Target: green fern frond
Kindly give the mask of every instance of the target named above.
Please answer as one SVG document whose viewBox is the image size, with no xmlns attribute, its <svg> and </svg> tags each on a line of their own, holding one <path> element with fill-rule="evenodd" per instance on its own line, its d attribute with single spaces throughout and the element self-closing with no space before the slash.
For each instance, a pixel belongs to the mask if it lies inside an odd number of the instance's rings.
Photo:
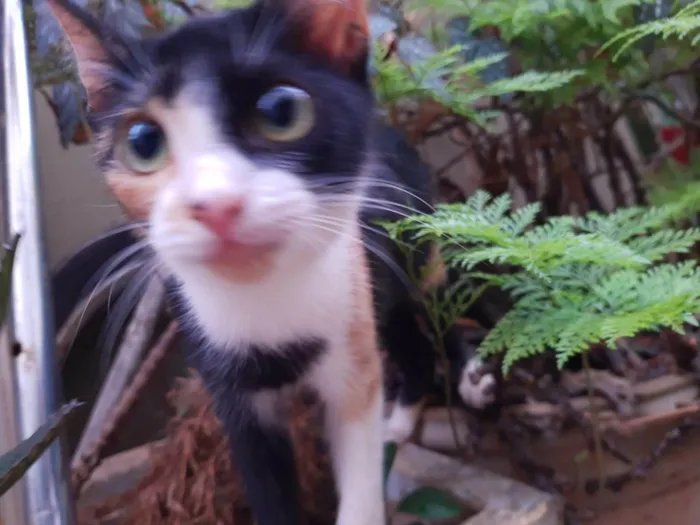
<svg viewBox="0 0 700 525">
<path fill-rule="evenodd" d="M 504 353 L 503 364 L 505 372 L 518 360 L 550 350 L 554 350 L 559 366 L 597 341 L 613 345 L 617 339 L 634 335 L 640 331 L 667 328 L 679 330 L 700 311 L 700 271 L 695 261 L 671 264 L 659 262 L 668 254 L 685 252 L 700 240 L 700 228 L 674 229 L 671 224 L 677 219 L 678 207 L 674 204 L 662 206 L 625 208 L 608 215 L 590 213 L 583 218 L 556 217 L 536 226 L 535 221 L 539 207 L 535 204 L 510 212 L 512 201 L 506 194 L 493 200 L 482 190 L 463 203 L 438 206 L 433 215 L 407 218 L 386 227 L 393 238 L 410 235 L 418 239 L 431 239 L 441 246 L 447 265 L 463 269 L 463 278 L 499 287 L 510 293 L 514 306 L 490 332 L 482 343 L 481 351 L 486 355 Z M 487 269 L 495 265 L 511 269 L 506 273 L 473 270 L 483 263 Z"/>
<path fill-rule="evenodd" d="M 669 224 L 673 221 L 677 214 L 675 206 L 661 206 L 652 208 L 638 207 L 621 208 L 610 214 L 606 215 L 596 212 L 591 212 L 584 217 L 575 219 L 576 227 L 585 232 L 598 233 L 617 240 L 623 242 L 635 236 L 643 234 Z"/>
<path fill-rule="evenodd" d="M 643 257 L 654 262 L 660 260 L 668 253 L 686 253 L 698 242 L 700 242 L 700 228 L 693 228 L 686 230 L 664 230 L 655 232 L 645 237 L 633 239 L 629 242 L 630 248 Z"/>
<path fill-rule="evenodd" d="M 700 37 L 700 1 L 696 0 L 678 11 L 675 15 L 665 19 L 656 20 L 635 26 L 625 30 L 609 40 L 602 46 L 601 52 L 617 44 L 622 43 L 612 59 L 616 60 L 633 45 L 642 39 L 649 36 L 657 36 L 664 40 L 672 38 L 685 39 L 691 37 L 691 44 L 695 45 Z"/>
<path fill-rule="evenodd" d="M 415 61 L 410 64 L 397 60 L 383 60 L 387 53 L 387 47 L 377 41 L 374 51 L 374 62 L 377 66 L 374 82 L 375 91 L 380 101 L 385 104 L 391 104 L 406 99 L 420 100 L 426 98 L 431 98 L 443 104 L 459 114 L 480 121 L 483 117 L 475 106 L 478 101 L 485 98 L 520 92 L 525 93 L 537 93 L 548 92 L 570 84 L 574 79 L 583 74 L 582 70 L 570 70 L 550 72 L 535 71 L 531 70 L 515 76 L 484 84 L 479 79 L 478 75 L 489 67 L 506 59 L 508 53 L 496 53 L 464 63 L 461 57 L 465 46 L 457 45 L 439 51 L 423 60 Z"/>
<path fill-rule="evenodd" d="M 583 74 L 583 70 L 576 70 L 549 72 L 533 71 L 531 70 L 510 78 L 499 80 L 487 85 L 468 94 L 466 93 L 459 99 L 461 103 L 473 103 L 482 98 L 487 97 L 494 97 L 506 94 L 519 92 L 524 93 L 534 93 L 551 91 L 569 84 L 575 79 Z"/>
</svg>

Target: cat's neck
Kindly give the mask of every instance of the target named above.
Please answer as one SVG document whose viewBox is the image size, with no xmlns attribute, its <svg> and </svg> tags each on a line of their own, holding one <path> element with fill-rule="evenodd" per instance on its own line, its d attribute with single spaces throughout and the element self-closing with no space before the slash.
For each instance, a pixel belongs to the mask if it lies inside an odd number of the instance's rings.
<svg viewBox="0 0 700 525">
<path fill-rule="evenodd" d="M 346 235 L 340 236 L 318 256 L 309 260 L 308 265 L 278 266 L 261 282 L 242 285 L 228 281 L 212 271 L 201 269 L 177 276 L 180 299 L 189 309 L 185 327 L 198 331 L 208 342 L 221 349 L 234 349 L 252 344 L 274 348 L 296 340 L 311 337 L 329 338 L 342 331 L 352 308 L 352 274 L 358 271 L 357 264 L 362 264 L 352 255 L 362 251 L 355 248 L 360 244 L 359 225 L 352 225 Z"/>
</svg>

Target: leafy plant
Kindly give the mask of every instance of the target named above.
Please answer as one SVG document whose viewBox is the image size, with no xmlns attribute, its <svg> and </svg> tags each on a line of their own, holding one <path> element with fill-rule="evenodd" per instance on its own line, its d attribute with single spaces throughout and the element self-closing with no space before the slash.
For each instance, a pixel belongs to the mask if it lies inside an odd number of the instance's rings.
<svg viewBox="0 0 700 525">
<path fill-rule="evenodd" d="M 477 108 L 477 102 L 490 97 L 499 97 L 517 92 L 527 92 L 532 93 L 550 91 L 565 85 L 582 73 L 579 71 L 566 71 L 545 73 L 531 70 L 516 76 L 497 79 L 489 83 L 484 83 L 480 76 L 491 67 L 507 60 L 507 53 L 495 53 L 465 63 L 463 56 L 465 49 L 463 45 L 455 45 L 443 50 L 425 53 L 424 58 L 410 62 L 399 60 L 383 60 L 389 53 L 389 47 L 378 41 L 375 47 L 374 63 L 379 65 L 376 69 L 374 79 L 375 92 L 380 103 L 389 106 L 409 100 L 417 101 L 431 99 L 440 103 L 449 108 L 457 114 L 482 123 L 484 116 L 491 116 Z"/>
<path fill-rule="evenodd" d="M 33 464 L 51 445 L 59 436 L 70 415 L 81 403 L 72 402 L 65 405 L 49 418 L 48 422 L 43 425 L 28 438 L 24 440 L 16 447 L 0 456 L 0 497 L 9 490 L 14 484 L 20 480 Z"/>
<path fill-rule="evenodd" d="M 679 109 L 667 79 L 680 76 L 694 83 L 700 65 L 690 39 L 661 40 L 647 34 L 613 57 L 613 47 L 600 49 L 623 33 L 679 16 L 686 3 L 673 0 L 615 0 L 595 2 L 584 0 L 412 0 L 401 2 L 385 0 L 371 18 L 375 50 L 371 66 L 378 97 L 391 124 L 404 128 L 413 142 L 420 143 L 434 136 L 447 136 L 464 151 L 433 166 L 442 183 L 450 187 L 450 201 L 465 197 L 446 175 L 463 156 L 472 158 L 482 177 L 482 187 L 497 195 L 515 188 L 530 202 L 541 200 L 544 217 L 611 208 L 604 191 L 612 195 L 612 207 L 649 204 L 644 168 L 636 159 L 635 146 L 643 150 L 646 162 L 670 155 L 664 150 L 649 114 L 659 112 L 688 129 L 699 129 L 686 115 L 692 108 Z M 630 141 L 622 135 L 629 128 L 637 140 Z M 600 162 L 590 161 L 592 152 Z"/>
<path fill-rule="evenodd" d="M 391 236 L 399 242 L 409 236 L 417 242 L 430 239 L 440 244 L 446 264 L 462 269 L 466 278 L 505 290 L 511 295 L 514 305 L 482 342 L 481 351 L 486 355 L 504 353 L 503 366 L 505 372 L 518 360 L 553 349 L 561 367 L 574 355 L 584 352 L 592 343 L 603 342 L 613 346 L 618 338 L 632 336 L 642 331 L 669 328 L 680 331 L 685 323 L 697 324 L 694 314 L 700 312 L 700 273 L 696 261 L 666 262 L 667 255 L 686 253 L 700 238 L 700 228 L 676 229 L 671 224 L 689 213 L 688 207 L 698 203 L 676 202 L 664 206 L 622 208 L 609 215 L 593 212 L 578 218 L 567 216 L 553 217 L 540 224 L 534 224 L 541 207 L 537 202 L 511 212 L 511 197 L 505 194 L 493 199 L 486 191 L 479 191 L 464 203 L 438 206 L 433 215 L 413 216 L 385 226 Z M 491 272 L 475 269 L 484 267 L 509 271 Z"/>
<path fill-rule="evenodd" d="M 58 436 L 61 429 L 69 416 L 79 404 L 74 402 L 65 405 L 49 418 L 48 422 L 40 427 L 33 435 L 24 440 L 16 447 L 0 456 L 0 497 L 12 487 L 26 472 L 31 466 L 53 442 Z M 16 251 L 18 247 L 20 237 L 16 234 L 10 244 L 4 251 L 2 262 L 0 266 L 0 326 L 4 322 L 10 295 L 12 274 Z"/>
<path fill-rule="evenodd" d="M 492 74 L 485 82 L 498 84 L 506 79 L 511 80 L 510 91 L 528 93 L 553 92 L 533 99 L 540 103 L 557 104 L 573 102 L 582 89 L 602 84 L 612 92 L 617 91 L 613 81 L 635 82 L 648 70 L 640 67 L 640 62 L 655 48 L 636 46 L 631 54 L 611 69 L 609 59 L 596 53 L 602 45 L 626 32 L 638 30 L 640 22 L 653 18 L 645 25 L 660 23 L 655 17 L 663 17 L 669 10 L 673 0 L 609 0 L 601 3 L 584 0 L 492 0 L 485 2 L 478 0 L 413 0 L 405 4 L 404 13 L 420 8 L 430 10 L 441 20 L 447 19 L 447 42 L 464 47 L 467 63 L 488 56 L 507 56 L 510 63 Z M 519 76 L 534 74 L 548 85 L 547 89 L 531 89 L 527 78 Z M 432 38 L 436 46 L 440 39 Z M 516 68 L 525 73 L 516 74 Z"/>
<path fill-rule="evenodd" d="M 461 502 L 454 496 L 448 492 L 433 486 L 422 486 L 409 493 L 399 503 L 397 507 L 397 511 L 426 519 L 436 520 L 440 520 L 460 517 L 464 512 L 464 508 Z"/>
<path fill-rule="evenodd" d="M 629 28 L 613 37 L 603 46 L 602 50 L 621 44 L 616 53 L 614 59 L 618 58 L 631 47 L 644 39 L 653 36 L 665 41 L 673 39 L 686 40 L 693 46 L 697 44 L 700 39 L 700 1 L 695 0 L 682 7 L 674 15 L 651 21 Z M 679 6 L 688 2 L 674 2 Z M 673 2 L 663 2 L 669 4 Z"/>
</svg>

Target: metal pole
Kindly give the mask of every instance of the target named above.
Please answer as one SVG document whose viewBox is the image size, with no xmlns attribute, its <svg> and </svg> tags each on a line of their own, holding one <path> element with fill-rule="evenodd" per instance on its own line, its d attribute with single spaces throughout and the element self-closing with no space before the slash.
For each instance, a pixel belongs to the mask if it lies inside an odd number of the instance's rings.
<svg viewBox="0 0 700 525">
<path fill-rule="evenodd" d="M 15 361 L 20 429 L 23 438 L 30 436 L 58 406 L 58 372 L 55 349 L 55 333 L 49 304 L 47 271 L 40 211 L 40 195 L 34 139 L 34 92 L 29 70 L 28 48 L 23 15 L 23 0 L 3 0 L 3 38 L 4 102 L 6 123 L 5 222 L 8 231 L 22 234 L 16 260 L 12 284 L 10 332 L 19 346 L 19 354 Z M 61 442 L 57 441 L 31 468 L 25 478 L 27 512 L 30 525 L 73 525 L 75 516 L 67 479 L 66 458 L 62 455 Z"/>
<path fill-rule="evenodd" d="M 7 321 L 0 330 L 0 453 L 4 453 L 14 447 L 20 439 L 16 384 L 14 374 L 13 360 L 11 350 L 11 339 L 7 329 Z M 0 498 L 0 523 L 27 525 L 24 485 L 16 484 L 12 489 Z M 5 140 L 4 83 L 0 81 L 0 171 L 4 176 L 5 170 Z M 5 40 L 3 36 L 3 10 L 0 9 L 0 57 L 2 57 L 5 44 Z M 0 184 L 0 196 L 4 191 L 4 187 Z M 7 219 L 0 213 L 0 222 Z M 2 222 L 3 232 L 6 225 Z M 0 67 L 0 76 L 4 69 Z"/>
</svg>

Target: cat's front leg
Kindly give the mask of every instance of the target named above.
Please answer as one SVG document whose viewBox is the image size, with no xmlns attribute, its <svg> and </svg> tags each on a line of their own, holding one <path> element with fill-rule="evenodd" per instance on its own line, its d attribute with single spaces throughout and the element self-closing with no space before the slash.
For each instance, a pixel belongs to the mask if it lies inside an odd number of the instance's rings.
<svg viewBox="0 0 700 525">
<path fill-rule="evenodd" d="M 230 443 L 233 460 L 240 475 L 257 525 L 301 525 L 302 518 L 299 483 L 291 439 L 287 426 L 282 422 L 277 409 L 279 392 L 234 392 L 230 389 L 213 389 L 216 411 L 222 422 Z"/>
<path fill-rule="evenodd" d="M 327 433 L 340 502 L 336 525 L 385 525 L 383 479 L 383 394 L 380 357 L 373 347 L 362 349 L 363 356 L 351 353 L 344 367 L 337 354 L 322 373 L 320 383 L 316 385 L 325 401 Z"/>
</svg>

